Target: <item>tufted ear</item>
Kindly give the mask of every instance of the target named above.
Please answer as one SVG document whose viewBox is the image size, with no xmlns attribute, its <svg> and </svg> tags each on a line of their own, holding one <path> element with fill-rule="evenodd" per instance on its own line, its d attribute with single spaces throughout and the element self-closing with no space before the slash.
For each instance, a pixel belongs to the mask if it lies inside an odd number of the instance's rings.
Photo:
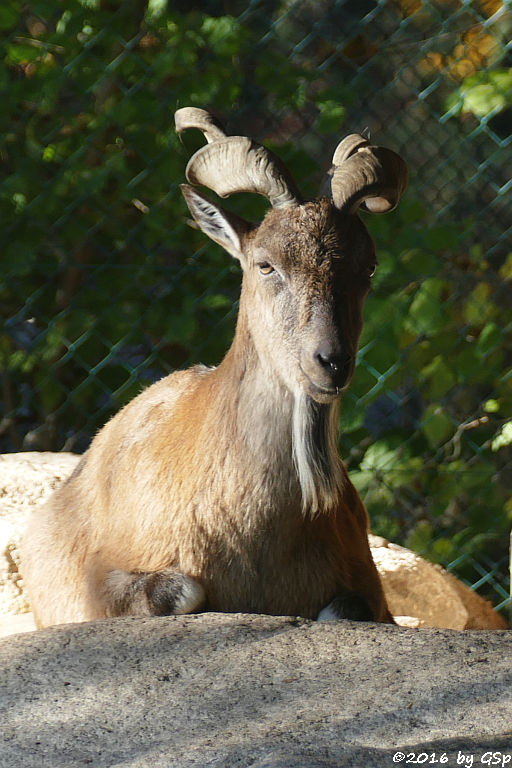
<svg viewBox="0 0 512 768">
<path fill-rule="evenodd" d="M 239 260 L 243 266 L 245 261 L 244 252 L 244 241 L 248 232 L 252 229 L 252 225 L 240 217 L 213 203 L 192 187 L 183 183 L 180 187 L 191 214 L 199 227 L 208 237 L 220 245 L 231 255 Z"/>
</svg>

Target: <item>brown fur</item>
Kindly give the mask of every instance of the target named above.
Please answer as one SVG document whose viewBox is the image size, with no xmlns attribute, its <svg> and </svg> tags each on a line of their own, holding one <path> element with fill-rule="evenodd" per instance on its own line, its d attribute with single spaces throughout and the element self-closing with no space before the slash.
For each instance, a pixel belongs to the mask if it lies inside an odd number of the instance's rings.
<svg viewBox="0 0 512 768">
<path fill-rule="evenodd" d="M 317 390 L 312 382 L 328 387 L 328 376 L 315 359 L 315 350 L 325 339 L 346 350 L 354 361 L 362 322 L 362 308 L 375 258 L 372 242 L 357 215 L 337 211 L 328 199 L 270 212 L 258 229 L 236 220 L 236 236 L 230 227 L 235 219 L 225 214 L 225 231 L 214 238 L 240 259 L 244 270 L 239 318 L 234 341 L 222 364 L 214 370 L 199 366 L 164 378 L 133 400 L 102 429 L 72 476 L 34 516 L 23 543 L 23 571 L 38 626 L 99 618 L 115 613 L 109 602 L 109 584 L 122 585 L 122 573 L 143 574 L 172 569 L 200 583 L 206 595 L 205 610 L 299 615 L 313 618 L 338 594 L 356 592 L 368 605 L 375 620 L 392 622 L 367 541 L 368 515 L 340 460 L 325 445 L 325 435 L 312 424 L 309 452 L 319 456 L 318 468 L 310 471 L 313 492 L 302 487 L 294 453 L 293 413 L 296 408 L 311 409 L 313 423 L 320 409 L 336 409 L 325 421 L 327 436 L 334 444 L 338 397 Z M 209 230 L 191 192 L 188 203 L 202 228 Z M 270 261 L 276 272 L 263 277 L 258 263 Z M 139 595 L 131 611 L 146 612 Z"/>
</svg>

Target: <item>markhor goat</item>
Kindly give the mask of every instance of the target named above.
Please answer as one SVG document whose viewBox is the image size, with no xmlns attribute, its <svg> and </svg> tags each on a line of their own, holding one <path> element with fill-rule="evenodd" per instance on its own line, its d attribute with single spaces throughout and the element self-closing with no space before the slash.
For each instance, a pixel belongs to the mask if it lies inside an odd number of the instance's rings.
<svg viewBox="0 0 512 768">
<path fill-rule="evenodd" d="M 267 196 L 272 206 L 260 225 L 250 224 L 184 184 L 181 191 L 199 228 L 241 262 L 243 277 L 238 321 L 233 344 L 217 369 L 199 366 L 167 376 L 139 395 L 101 430 L 69 479 L 34 516 L 24 537 L 22 569 L 38 626 L 124 615 L 168 615 L 202 611 L 249 612 L 392 622 L 367 542 L 368 515 L 338 456 L 336 449 L 340 395 L 352 376 L 362 321 L 362 308 L 376 264 L 374 245 L 357 213 L 360 207 L 376 213 L 393 209 L 408 183 L 405 164 L 393 151 L 373 146 L 361 135 L 350 135 L 337 146 L 330 175 L 330 196 L 304 202 L 290 174 L 272 153 L 248 138 L 227 136 L 218 122 L 202 109 L 186 108 L 176 112 L 176 129 L 201 128 L 208 142 L 191 158 L 186 171 L 189 183 L 209 188 L 222 197 L 238 192 L 254 192 Z"/>
</svg>

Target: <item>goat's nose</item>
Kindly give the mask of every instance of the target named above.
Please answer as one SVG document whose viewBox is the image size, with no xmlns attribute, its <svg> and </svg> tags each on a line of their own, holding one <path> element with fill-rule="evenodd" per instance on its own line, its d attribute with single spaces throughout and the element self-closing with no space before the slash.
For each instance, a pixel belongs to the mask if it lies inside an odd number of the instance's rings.
<svg viewBox="0 0 512 768">
<path fill-rule="evenodd" d="M 327 346 L 320 346 L 315 353 L 315 358 L 319 364 L 331 378 L 336 387 L 341 387 L 346 383 L 349 376 L 352 362 L 352 357 L 345 352 L 333 349 Z"/>
</svg>

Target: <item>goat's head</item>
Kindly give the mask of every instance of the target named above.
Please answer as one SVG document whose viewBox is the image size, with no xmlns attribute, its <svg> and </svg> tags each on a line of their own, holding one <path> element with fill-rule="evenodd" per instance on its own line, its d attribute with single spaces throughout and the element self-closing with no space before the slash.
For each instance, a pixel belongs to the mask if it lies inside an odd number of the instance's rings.
<svg viewBox="0 0 512 768">
<path fill-rule="evenodd" d="M 269 197 L 272 207 L 260 225 L 251 224 L 213 203 L 189 185 L 182 185 L 182 190 L 192 215 L 201 229 L 240 261 L 244 274 L 240 312 L 261 361 L 294 393 L 305 393 L 318 403 L 331 403 L 348 383 L 352 375 L 362 323 L 362 308 L 376 264 L 373 242 L 358 214 L 359 207 L 377 213 L 394 209 L 407 184 L 407 169 L 401 158 L 390 150 L 372 146 L 364 137 L 355 134 L 347 137 L 336 148 L 330 173 L 330 196 L 304 203 L 294 181 L 284 166 L 269 150 L 245 137 L 227 136 L 218 122 L 207 111 L 185 107 L 176 112 L 177 132 L 194 127 L 202 130 L 208 142 L 189 161 L 186 173 L 190 184 L 208 187 L 222 197 L 238 192 L 255 192 Z"/>
</svg>

